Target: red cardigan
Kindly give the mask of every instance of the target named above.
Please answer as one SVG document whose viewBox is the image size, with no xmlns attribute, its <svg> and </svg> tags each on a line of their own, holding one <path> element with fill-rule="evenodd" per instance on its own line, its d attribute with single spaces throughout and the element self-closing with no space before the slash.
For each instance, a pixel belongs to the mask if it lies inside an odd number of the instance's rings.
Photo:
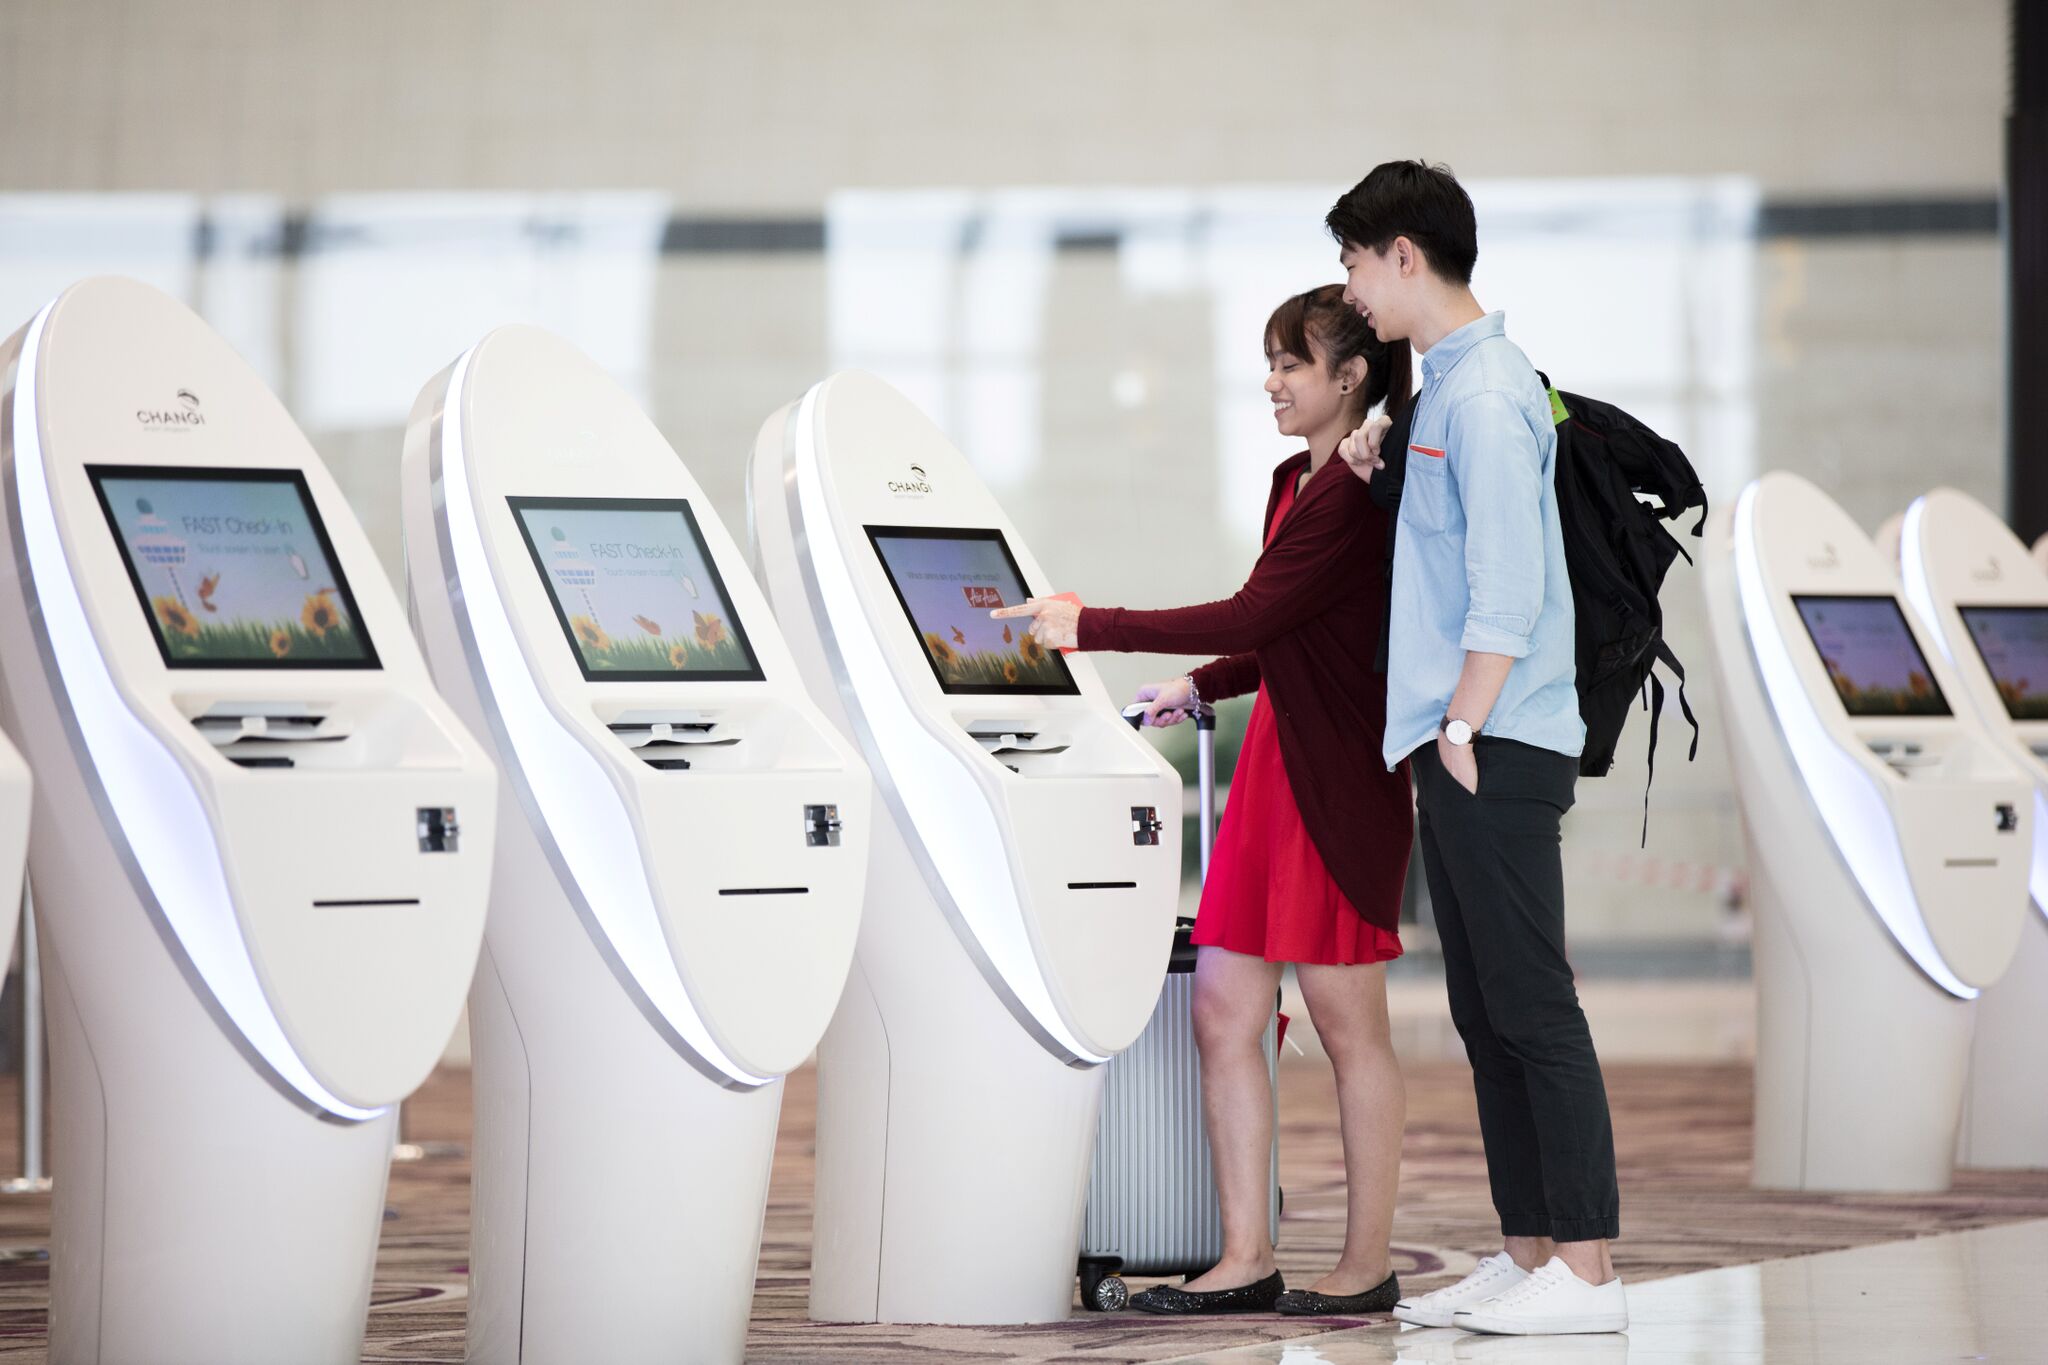
<svg viewBox="0 0 2048 1365">
<path fill-rule="evenodd" d="M 1255 691 L 1263 681 L 1276 723 L 1282 757 L 1305 826 L 1339 888 L 1368 922 L 1396 929 L 1412 836 L 1413 809 L 1406 761 L 1390 773 L 1382 756 L 1387 678 L 1374 667 L 1390 597 L 1386 546 L 1390 517 L 1370 500 L 1367 486 L 1334 457 L 1304 487 L 1284 525 L 1259 557 L 1247 583 L 1230 599 L 1165 611 L 1086 607 L 1078 617 L 1080 650 L 1219 654 L 1193 674 L 1201 698 L 1210 702 Z M 1269 529 L 1283 489 L 1309 465 L 1305 451 L 1283 462 L 1274 472 L 1265 523 Z"/>
</svg>

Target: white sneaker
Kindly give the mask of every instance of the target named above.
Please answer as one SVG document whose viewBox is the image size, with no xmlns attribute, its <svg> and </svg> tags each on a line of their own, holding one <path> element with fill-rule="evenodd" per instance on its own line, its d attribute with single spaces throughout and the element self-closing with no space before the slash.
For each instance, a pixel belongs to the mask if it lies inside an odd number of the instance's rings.
<svg viewBox="0 0 2048 1365">
<path fill-rule="evenodd" d="M 1457 1310 L 1476 1306 L 1512 1288 L 1529 1276 L 1503 1251 L 1481 1261 L 1475 1269 L 1457 1283 L 1423 1294 L 1398 1301 L 1392 1315 L 1399 1321 L 1423 1327 L 1451 1327 Z"/>
<path fill-rule="evenodd" d="M 1555 1257 L 1513 1286 L 1480 1303 L 1454 1312 L 1453 1325 L 1468 1331 L 1518 1336 L 1608 1333 L 1625 1331 L 1628 1321 L 1622 1284 L 1618 1277 L 1596 1287 L 1579 1278 L 1561 1258 Z"/>
</svg>

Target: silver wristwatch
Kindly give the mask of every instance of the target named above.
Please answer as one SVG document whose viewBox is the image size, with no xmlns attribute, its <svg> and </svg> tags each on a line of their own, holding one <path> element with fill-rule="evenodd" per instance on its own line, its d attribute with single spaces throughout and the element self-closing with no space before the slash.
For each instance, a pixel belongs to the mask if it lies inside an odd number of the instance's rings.
<svg viewBox="0 0 2048 1365">
<path fill-rule="evenodd" d="M 1460 719 L 1452 719 L 1447 717 L 1441 726 L 1441 732 L 1446 740 L 1455 747 L 1465 747 L 1471 745 L 1473 738 L 1473 730 L 1469 723 Z"/>
</svg>

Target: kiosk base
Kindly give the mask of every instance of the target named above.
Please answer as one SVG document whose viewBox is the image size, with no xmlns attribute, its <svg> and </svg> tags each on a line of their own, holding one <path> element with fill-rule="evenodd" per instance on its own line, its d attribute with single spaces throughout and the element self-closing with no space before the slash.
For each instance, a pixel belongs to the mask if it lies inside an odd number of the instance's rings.
<svg viewBox="0 0 2048 1365">
<path fill-rule="evenodd" d="M 575 993 L 577 1021 L 514 1015 L 497 964 L 486 950 L 471 999 L 476 1120 L 468 1355 L 477 1365 L 554 1365 L 558 1362 L 739 1362 L 743 1356 L 783 1085 L 729 1091 L 705 1078 L 661 1039 L 616 988 Z M 573 913 L 565 905 L 555 912 L 573 926 Z"/>
<path fill-rule="evenodd" d="M 1061 1321 L 1073 1311 L 1077 1253 L 1104 1068 L 1066 1066 L 1027 1032 L 991 990 L 925 887 L 894 824 L 878 827 L 871 852 L 870 890 L 854 972 L 819 1051 L 818 1153 L 811 1317 L 818 1321 L 973 1324 Z"/>
<path fill-rule="evenodd" d="M 325 1122 L 285 1098 L 256 1072 L 204 1011 L 152 934 L 129 933 L 130 946 L 155 952 L 158 970 L 126 974 L 127 994 L 120 1010 L 95 1014 L 110 1027 L 88 1027 L 56 944 L 44 942 L 52 1069 L 52 1145 L 57 1158 L 51 1253 L 50 1359 L 110 1365 L 354 1365 L 361 1355 L 396 1119 L 395 1107 L 364 1123 Z M 121 910 L 140 919 L 145 912 L 131 899 Z M 178 1052 L 175 1068 L 163 1064 L 167 1047 Z"/>
<path fill-rule="evenodd" d="M 1959 1165 L 2000 1169 L 2048 1169 L 2048 1054 L 2043 1040 L 2048 1038 L 2048 918 L 2031 906 L 2018 951 L 2005 976 L 1986 990 L 1977 1003 L 1976 1033 L 1971 1052 L 1969 1085 L 1957 1160 Z"/>
<path fill-rule="evenodd" d="M 497 842 L 492 913 L 470 1003 L 475 1112 L 468 1359 L 478 1365 L 737 1363 L 744 1351 L 782 1092 L 781 1080 L 756 1089 L 728 1089 L 709 1078 L 645 1017 L 621 988 L 534 839 L 514 836 Z"/>
<path fill-rule="evenodd" d="M 1752 841 L 1749 865 L 1757 870 L 1755 962 L 1759 1007 L 1753 1183 L 1760 1189 L 1813 1191 L 1940 1192 L 1951 1184 L 1976 1003 L 1951 996 L 1928 981 L 1868 918 L 1845 874 L 1834 866 L 1810 871 L 1797 888 L 1806 905 L 1829 904 L 1836 913 L 1799 915 L 1772 879 L 1770 863 Z"/>
</svg>

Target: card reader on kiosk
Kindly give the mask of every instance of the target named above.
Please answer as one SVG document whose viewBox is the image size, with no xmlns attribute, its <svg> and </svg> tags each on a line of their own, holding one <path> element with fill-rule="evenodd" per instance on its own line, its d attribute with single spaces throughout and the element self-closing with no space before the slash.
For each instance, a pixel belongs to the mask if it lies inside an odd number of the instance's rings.
<svg viewBox="0 0 2048 1365">
<path fill-rule="evenodd" d="M 1959 678 L 1959 708 L 1968 710 L 2032 781 L 2031 894 L 2036 913 L 2027 914 L 2012 967 L 1979 997 L 1958 1161 L 1965 1166 L 2048 1168 L 2048 573 L 1997 515 L 1965 494 L 1944 487 L 1919 498 L 1905 512 L 1900 537 L 1900 565 L 1907 599 Z"/>
<path fill-rule="evenodd" d="M 811 1315 L 822 1320 L 975 1323 L 1046 1321 L 1067 1317 L 1104 1061 L 1137 1038 L 1152 1010 L 1170 948 L 1180 880 L 1181 787 L 1171 768 L 1120 716 L 1084 655 L 1065 657 L 988 612 L 1049 586 L 991 493 L 945 436 L 896 390 L 863 373 L 831 377 L 766 423 L 753 454 L 749 486 L 757 565 L 813 692 L 863 748 L 890 817 L 877 829 L 854 974 L 819 1053 L 818 1158 Z"/>
<path fill-rule="evenodd" d="M 487 757 L 433 690 L 399 604 L 333 479 L 281 405 L 219 336 L 179 302 L 135 281 L 101 277 L 70 287 L 6 343 L 1 612 L 6 723 L 39 775 L 30 856 L 52 1038 L 52 1146 L 56 1156 L 51 1261 L 52 1358 L 112 1362 L 354 1362 L 360 1355 L 398 1102 L 429 1073 L 456 1025 L 481 942 L 495 818 L 496 779 Z"/>
<path fill-rule="evenodd" d="M 506 790 L 486 945 L 470 1008 L 476 1109 L 468 1360 L 484 1362 L 739 1360 L 743 1352 L 784 1074 L 807 1059 L 830 1019 L 851 962 L 865 880 L 871 784 L 861 758 L 811 701 L 757 584 L 692 474 L 627 394 L 575 347 L 537 328 L 495 330 L 423 389 L 408 431 L 402 478 L 412 612 L 438 682 L 465 721 L 494 740 Z"/>
<path fill-rule="evenodd" d="M 1763 1188 L 1906 1191 L 1946 1189 L 1951 1176 L 1976 995 L 2007 968 L 2021 928 L 2035 815 L 2026 778 L 1973 719 L 1951 709 L 1962 684 L 1899 600 L 1899 578 L 1849 516 L 1804 478 L 1773 472 L 1746 487 L 1730 512 L 1714 518 L 1703 569 L 1730 752 L 1750 850 L 1758 1007 L 1754 1183 Z"/>
</svg>

